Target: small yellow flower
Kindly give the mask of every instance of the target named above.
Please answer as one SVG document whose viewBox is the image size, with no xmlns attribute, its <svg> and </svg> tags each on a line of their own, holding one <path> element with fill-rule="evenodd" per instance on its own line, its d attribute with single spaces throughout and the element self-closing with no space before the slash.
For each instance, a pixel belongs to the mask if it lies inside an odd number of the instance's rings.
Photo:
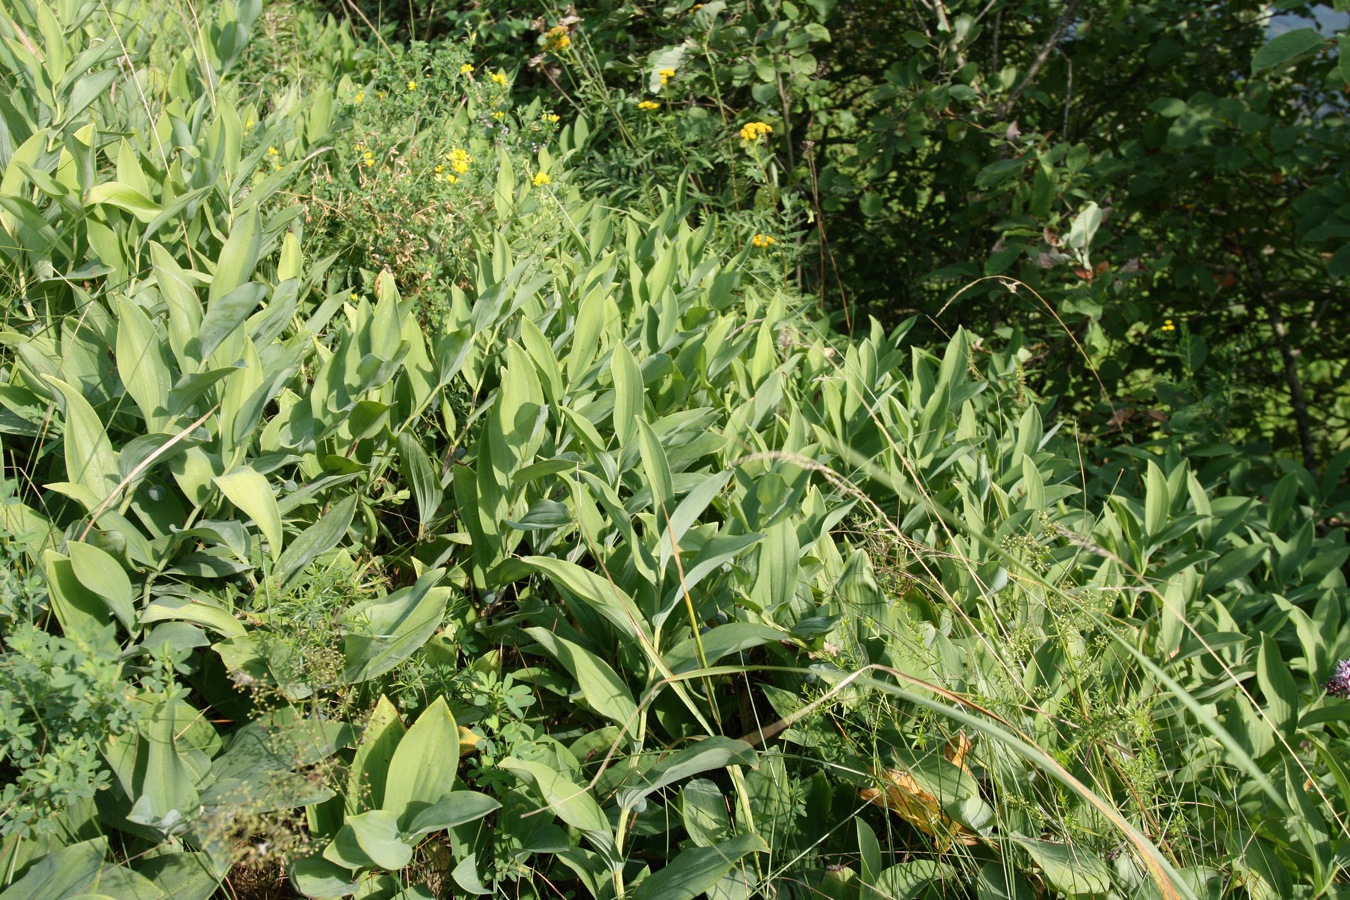
<svg viewBox="0 0 1350 900">
<path fill-rule="evenodd" d="M 535 187 L 551 184 L 551 177 L 547 174 L 539 171 L 533 178 L 533 183 Z"/>
<path fill-rule="evenodd" d="M 544 47 L 545 51 L 560 52 L 569 48 L 571 43 L 571 39 L 566 27 L 559 25 L 549 30 L 545 37 Z"/>
<path fill-rule="evenodd" d="M 659 104 L 653 101 L 645 100 L 637 103 L 637 108 L 643 110 L 654 110 L 659 108 Z"/>
<path fill-rule="evenodd" d="M 246 131 L 251 130 L 256 124 L 254 120 L 251 119 L 245 122 L 244 129 Z"/>
<path fill-rule="evenodd" d="M 1173 321 L 1171 318 L 1165 319 L 1161 330 L 1165 332 L 1171 332 L 1177 330 Z"/>
<path fill-rule="evenodd" d="M 740 136 L 743 141 L 748 142 L 756 142 L 766 135 L 772 133 L 773 130 L 771 126 L 762 122 L 752 122 L 747 124 L 740 129 Z"/>
<path fill-rule="evenodd" d="M 504 111 L 498 110 L 499 111 L 494 111 L 492 115 L 496 119 L 501 120 L 505 118 L 506 114 Z"/>
<path fill-rule="evenodd" d="M 274 146 L 269 146 L 267 153 L 270 156 L 274 157 L 279 155 L 279 151 Z"/>
<path fill-rule="evenodd" d="M 384 91 L 377 91 L 377 99 L 384 99 L 387 97 L 387 93 Z"/>
<path fill-rule="evenodd" d="M 444 166 L 438 163 L 434 168 L 434 173 L 439 174 L 443 172 Z"/>
<path fill-rule="evenodd" d="M 444 180 L 448 183 L 454 184 L 459 182 L 459 178 L 455 175 L 451 174 L 444 175 Z"/>
<path fill-rule="evenodd" d="M 454 148 L 446 157 L 455 173 L 464 174 L 468 172 L 472 158 L 467 152 L 460 148 Z"/>
<path fill-rule="evenodd" d="M 676 71 L 671 68 L 663 68 L 658 70 L 658 74 L 660 78 L 661 85 L 666 85 L 676 75 Z"/>
<path fill-rule="evenodd" d="M 364 92 L 358 92 L 354 97 L 354 104 L 362 104 L 364 97 Z"/>
<path fill-rule="evenodd" d="M 414 80 L 409 80 L 407 83 L 407 91 L 415 91 L 417 88 L 417 82 Z"/>
<path fill-rule="evenodd" d="M 551 124 L 557 124 L 560 120 L 560 116 L 556 114 L 545 114 L 543 117 L 545 121 Z"/>
<path fill-rule="evenodd" d="M 462 74 L 471 75 L 475 70 L 473 64 L 466 63 L 460 66 L 460 71 Z"/>
<path fill-rule="evenodd" d="M 777 241 L 770 235 L 759 233 L 753 236 L 751 242 L 754 247 L 759 248 L 766 248 L 775 243 Z"/>
<path fill-rule="evenodd" d="M 491 74 L 491 80 L 498 85 L 505 86 L 507 83 L 507 76 L 501 71 Z"/>
</svg>

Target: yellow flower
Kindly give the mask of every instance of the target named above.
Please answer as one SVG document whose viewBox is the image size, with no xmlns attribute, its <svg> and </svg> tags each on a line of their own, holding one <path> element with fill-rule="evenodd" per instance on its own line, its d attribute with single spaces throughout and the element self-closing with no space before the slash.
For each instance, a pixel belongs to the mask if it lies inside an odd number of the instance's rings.
<svg viewBox="0 0 1350 900">
<path fill-rule="evenodd" d="M 661 85 L 665 85 L 676 75 L 676 71 L 671 68 L 663 68 L 658 70 L 658 74 L 660 78 Z"/>
<path fill-rule="evenodd" d="M 444 175 L 444 180 L 448 183 L 454 184 L 459 182 L 459 178 L 455 175 L 451 174 Z"/>
<path fill-rule="evenodd" d="M 461 74 L 471 75 L 474 71 L 474 66 L 468 63 L 461 65 L 460 70 Z"/>
<path fill-rule="evenodd" d="M 1172 319 L 1164 319 L 1164 323 L 1161 330 L 1167 332 L 1175 331 L 1176 329 L 1175 325 Z"/>
<path fill-rule="evenodd" d="M 752 122 L 747 124 L 740 129 L 740 136 L 743 141 L 748 142 L 755 142 L 773 131 L 771 126 L 762 122 Z"/>
<path fill-rule="evenodd" d="M 507 83 L 507 76 L 502 72 L 496 72 L 491 75 L 491 80 L 499 85 L 505 86 Z"/>
<path fill-rule="evenodd" d="M 493 117 L 499 120 L 504 119 L 507 114 L 503 111 L 499 110 L 493 112 Z"/>
<path fill-rule="evenodd" d="M 545 114 L 543 117 L 545 121 L 551 124 L 557 124 L 560 120 L 560 116 L 556 114 Z"/>
<path fill-rule="evenodd" d="M 444 166 L 438 163 L 434 168 L 434 173 L 439 174 L 443 172 Z"/>
<path fill-rule="evenodd" d="M 354 97 L 354 103 L 359 104 L 363 103 L 364 96 L 364 92 L 358 92 Z"/>
<path fill-rule="evenodd" d="M 571 43 L 571 39 L 566 27 L 559 25 L 549 30 L 545 37 L 544 46 L 545 51 L 559 52 L 567 50 Z"/>
<path fill-rule="evenodd" d="M 546 185 L 551 183 L 551 177 L 547 174 L 539 171 L 533 178 L 533 183 L 535 187 Z"/>
<path fill-rule="evenodd" d="M 274 157 L 279 155 L 279 151 L 274 146 L 269 146 L 267 154 Z"/>
<path fill-rule="evenodd" d="M 245 122 L 244 129 L 246 131 L 250 130 L 257 124 L 251 119 Z"/>
<path fill-rule="evenodd" d="M 460 148 L 454 148 L 446 157 L 455 173 L 464 174 L 468 172 L 472 158 L 467 152 Z"/>
<path fill-rule="evenodd" d="M 377 91 L 377 99 L 384 99 L 387 97 L 387 93 L 384 91 Z"/>
<path fill-rule="evenodd" d="M 775 238 L 766 234 L 758 233 L 753 236 L 751 242 L 754 247 L 759 248 L 766 248 L 776 242 Z"/>
<path fill-rule="evenodd" d="M 407 91 L 413 91 L 417 89 L 417 82 L 414 80 L 409 80 L 407 83 Z"/>
<path fill-rule="evenodd" d="M 654 110 L 659 108 L 659 104 L 655 102 L 647 100 L 637 103 L 637 108 L 643 110 Z"/>
</svg>

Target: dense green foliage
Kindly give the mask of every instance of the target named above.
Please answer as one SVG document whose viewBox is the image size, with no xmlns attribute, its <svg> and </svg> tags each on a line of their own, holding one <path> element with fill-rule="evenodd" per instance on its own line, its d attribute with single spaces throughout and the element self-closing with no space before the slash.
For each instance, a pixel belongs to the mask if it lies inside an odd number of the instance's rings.
<svg viewBox="0 0 1350 900">
<path fill-rule="evenodd" d="M 1279 325 L 1320 295 L 1248 291 L 1223 310 L 1205 246 L 1240 201 L 1252 239 L 1225 250 L 1275 284 L 1343 278 L 1337 80 L 1308 33 L 1264 44 L 1252 9 L 1235 11 L 1224 48 L 1251 82 L 1219 77 L 1205 42 L 1157 24 L 1214 18 L 1195 4 L 1059 4 L 932 5 L 946 25 L 925 28 L 909 4 L 721 2 L 552 11 L 536 22 L 502 3 L 417 17 L 379 33 L 375 3 L 358 27 L 293 6 L 222 2 L 191 18 L 143 0 L 22 0 L 0 10 L 0 521 L 5 551 L 0 570 L 0 900 L 104 896 L 515 897 L 1324 897 L 1342 890 L 1349 810 L 1347 697 L 1346 453 L 1325 453 L 1342 432 L 1337 341 Z M 1071 64 L 1107 49 L 1161 57 L 1134 75 L 1117 67 L 1089 90 L 1120 101 L 1059 125 Z M 1245 303 L 1295 355 L 1295 380 L 1232 362 Z M 1299 428 L 1312 423 L 1298 462 L 1240 442 Z M 1176 206 L 1171 166 L 1214 174 Z M 1167 406 L 1166 426 L 1142 426 L 1122 413 L 1145 399 Z M 1269 418 L 1293 383 L 1306 386 L 1304 412 Z M 1271 192 L 1233 190 L 1255 165 L 1270 167 Z M 1306 223 L 1276 242 L 1281 216 Z"/>
</svg>

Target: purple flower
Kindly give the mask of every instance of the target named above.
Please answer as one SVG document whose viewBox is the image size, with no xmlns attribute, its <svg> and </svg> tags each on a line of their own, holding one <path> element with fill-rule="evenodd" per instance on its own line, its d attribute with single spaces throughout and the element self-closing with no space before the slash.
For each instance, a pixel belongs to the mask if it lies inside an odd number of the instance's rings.
<svg viewBox="0 0 1350 900">
<path fill-rule="evenodd" d="M 1343 698 L 1350 699 L 1350 658 L 1338 662 L 1331 678 L 1325 685 L 1325 689 L 1329 694 Z"/>
</svg>

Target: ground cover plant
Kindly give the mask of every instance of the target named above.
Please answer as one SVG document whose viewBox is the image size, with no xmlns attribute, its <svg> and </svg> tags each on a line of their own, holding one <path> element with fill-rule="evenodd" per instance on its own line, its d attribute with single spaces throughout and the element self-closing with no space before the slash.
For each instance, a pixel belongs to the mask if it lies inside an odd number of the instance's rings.
<svg viewBox="0 0 1350 900">
<path fill-rule="evenodd" d="M 356 24 L 299 5 L 224 2 L 198 10 L 147 3 L 22 0 L 0 11 L 0 516 L 4 553 L 0 574 L 0 897 L 439 897 L 1335 897 L 1346 878 L 1348 662 L 1344 452 L 1308 463 L 1240 448 L 1183 398 L 1195 427 L 1103 443 L 1059 400 L 1036 322 L 930 336 L 927 322 L 835 310 L 798 275 L 823 206 L 791 192 L 779 79 L 814 79 L 808 58 L 830 4 L 773 6 L 775 67 L 742 73 L 762 115 L 725 104 L 656 119 L 694 63 L 656 43 L 638 59 L 647 101 L 606 85 L 607 50 L 575 10 L 553 9 L 535 22 L 485 4 L 471 31 L 423 43 L 379 31 L 378 10 L 355 6 Z M 583 88 L 549 98 L 525 89 L 532 65 L 546 74 L 572 67 Z M 666 154 L 696 140 L 706 167 L 661 179 Z M 1066 232 L 1085 255 L 1099 224 L 1084 210 Z M 713 31 L 728 4 L 671 8 Z M 1174 352 L 1194 361 L 1203 346 L 1183 327 Z"/>
</svg>

